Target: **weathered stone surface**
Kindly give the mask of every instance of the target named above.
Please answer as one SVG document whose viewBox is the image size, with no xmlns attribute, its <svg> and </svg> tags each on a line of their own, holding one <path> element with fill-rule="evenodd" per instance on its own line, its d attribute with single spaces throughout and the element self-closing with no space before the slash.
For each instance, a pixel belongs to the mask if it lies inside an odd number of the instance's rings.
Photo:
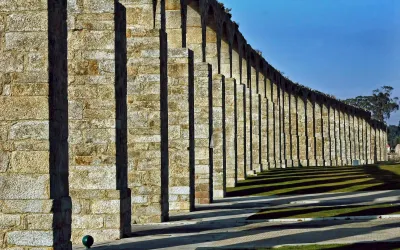
<svg viewBox="0 0 400 250">
<path fill-rule="evenodd" d="M 14 151 L 11 156 L 10 166 L 8 172 L 19 173 L 45 174 L 49 172 L 49 151 L 34 151 L 30 152 L 22 151 Z"/>
<path fill-rule="evenodd" d="M 23 140 L 28 139 L 41 140 L 45 140 L 49 139 L 49 123 L 46 121 L 29 121 L 25 122 L 18 122 L 12 125 L 10 129 L 10 133 L 9 138 L 13 140 Z"/>
<path fill-rule="evenodd" d="M 21 223 L 21 217 L 22 216 L 18 215 L 0 214 L 0 229 L 14 228 L 20 225 Z"/>
<path fill-rule="evenodd" d="M 51 214 L 37 214 L 33 215 L 27 215 L 25 218 L 28 228 L 28 230 L 50 230 L 52 229 L 53 219 L 53 215 Z"/>
<path fill-rule="evenodd" d="M 32 12 L 14 13 L 8 16 L 7 19 L 7 31 L 46 31 L 48 27 L 47 28 L 48 25 L 47 12 L 43 11 L 41 12 Z"/>
<path fill-rule="evenodd" d="M 44 120 L 48 119 L 48 101 L 46 97 L 32 97 L 28 98 L 14 97 L 0 97 L 0 106 L 3 110 L 0 114 L 0 120 L 20 120 L 24 119 L 26 120 L 33 119 Z"/>
<path fill-rule="evenodd" d="M 8 214 L 29 213 L 40 213 L 44 214 L 46 213 L 50 213 L 52 208 L 52 200 L 43 200 L 38 199 L 34 200 L 6 200 L 3 204 L 0 211 L 1 212 Z"/>
<path fill-rule="evenodd" d="M 53 233 L 50 231 L 13 231 L 6 234 L 7 242 L 7 243 L 11 245 L 28 246 L 52 246 L 53 244 Z"/>
<path fill-rule="evenodd" d="M 45 199 L 49 197 L 48 189 L 49 181 L 49 175 L 37 175 L 39 174 L 31 175 L 9 174 L 5 175 L 0 175 L 0 190 L 3 190 L 0 193 L 0 199 Z"/>
<path fill-rule="evenodd" d="M 26 51 L 33 51 L 42 50 L 46 48 L 47 48 L 47 40 L 46 42 L 47 33 L 43 32 L 7 32 L 5 35 L 5 48 L 9 50 L 16 49 L 23 49 Z"/>
</svg>

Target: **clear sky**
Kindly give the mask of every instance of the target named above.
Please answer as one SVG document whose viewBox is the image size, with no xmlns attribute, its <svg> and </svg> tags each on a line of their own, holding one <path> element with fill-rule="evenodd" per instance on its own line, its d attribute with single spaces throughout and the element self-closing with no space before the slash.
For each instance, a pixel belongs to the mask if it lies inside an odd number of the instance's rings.
<svg viewBox="0 0 400 250">
<path fill-rule="evenodd" d="M 218 0 L 224 3 L 226 7 L 232 8 L 232 19 L 239 24 L 239 28 L 250 45 L 255 49 L 261 50 L 265 59 L 276 68 L 283 72 L 293 81 L 312 88 L 335 96 L 339 99 L 351 98 L 360 95 L 370 95 L 373 90 L 385 85 L 394 86 L 394 95 L 400 97 L 400 0 Z M 398 124 L 400 119 L 400 111 L 392 114 L 389 124 Z"/>
</svg>

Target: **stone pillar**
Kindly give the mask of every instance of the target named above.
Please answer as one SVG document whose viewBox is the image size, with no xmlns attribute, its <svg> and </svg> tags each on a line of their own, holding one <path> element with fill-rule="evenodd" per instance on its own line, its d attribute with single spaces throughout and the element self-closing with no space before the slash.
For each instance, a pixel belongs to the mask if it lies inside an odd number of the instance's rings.
<svg viewBox="0 0 400 250">
<path fill-rule="evenodd" d="M 248 64 L 246 58 L 242 58 L 242 83 L 245 85 L 244 90 L 244 98 L 245 120 L 245 163 L 246 167 L 245 169 L 246 177 L 248 174 L 252 175 L 253 173 L 251 163 L 252 161 L 251 156 L 251 149 L 252 151 L 251 142 L 251 121 L 250 123 L 251 117 L 251 111 L 250 107 L 251 107 L 250 103 L 251 105 L 250 95 L 251 97 L 249 82 L 248 68 Z"/>
<path fill-rule="evenodd" d="M 341 166 L 343 166 L 347 165 L 346 162 L 346 157 L 345 142 L 345 138 L 344 121 L 344 114 L 341 107 L 339 109 L 339 124 L 340 132 L 339 130 L 340 136 L 340 152 L 341 162 Z"/>
<path fill-rule="evenodd" d="M 131 212 L 130 202 L 130 194 L 128 190 L 127 136 L 127 114 L 126 91 L 127 87 L 126 50 L 126 8 L 121 5 L 115 5 L 113 0 L 107 0 L 98 5 L 87 3 L 80 5 L 68 2 L 68 76 L 69 84 L 68 88 L 69 108 L 69 187 L 74 206 L 72 217 L 72 242 L 76 244 L 80 242 L 83 235 L 91 233 L 98 242 L 119 239 L 122 233 L 120 227 L 128 218 L 130 213 L 134 214 L 136 210 Z M 158 178 L 159 174 L 148 172 L 147 178 Z M 128 217 L 120 215 L 127 208 Z"/>
<path fill-rule="evenodd" d="M 323 151 L 324 147 L 323 140 L 323 131 L 322 112 L 322 108 L 320 103 L 316 102 L 315 103 L 315 139 L 316 143 L 315 146 L 316 150 L 316 154 L 317 166 L 324 166 L 324 153 Z"/>
<path fill-rule="evenodd" d="M 285 90 L 283 94 L 283 117 L 284 131 L 284 135 L 285 141 L 284 139 L 285 149 L 285 163 L 286 167 L 293 167 L 291 140 L 291 111 L 290 100 L 291 102 L 289 90 L 285 88 Z"/>
<path fill-rule="evenodd" d="M 166 33 L 162 30 L 154 29 L 153 13 L 153 1 L 149 0 L 140 2 L 129 0 L 120 1 L 126 9 L 126 21 L 127 55 L 129 55 L 127 62 L 127 125 L 128 133 L 127 137 L 128 145 L 128 185 L 131 189 L 132 195 L 132 224 L 139 223 L 146 223 L 167 221 L 169 208 L 168 195 L 169 168 L 168 143 L 168 90 L 167 65 L 168 61 L 167 38 Z M 102 80 L 98 83 L 110 82 L 105 76 L 93 79 Z M 104 43 L 103 38 L 92 38 L 98 43 Z M 114 48 L 114 43 L 111 39 L 109 46 Z M 114 1 L 109 0 L 109 4 L 114 7 Z M 99 87 L 103 84 L 92 84 Z M 128 46 L 132 43 L 136 46 Z"/>
<path fill-rule="evenodd" d="M 373 132 L 372 124 L 370 119 L 367 119 L 366 123 L 367 129 L 367 154 L 368 164 L 372 164 L 373 162 L 374 156 L 373 158 L 372 141 L 372 130 Z"/>
<path fill-rule="evenodd" d="M 349 111 L 345 110 L 343 112 L 343 120 L 344 142 L 344 164 L 347 166 L 351 165 L 350 149 L 349 132 L 349 116 L 347 112 Z"/>
<path fill-rule="evenodd" d="M 67 63 L 67 7 L 65 2 L 59 3 L 51 1 L 4 1 L 0 3 L 1 21 L 0 30 L 2 34 L 0 45 L 1 50 L 0 77 L 0 231 L 0 249 L 71 249 L 70 235 L 71 231 L 71 204 L 68 187 L 68 140 Z"/>
<path fill-rule="evenodd" d="M 235 96 L 234 89 L 236 85 L 236 80 L 232 78 L 227 78 L 225 81 L 225 91 L 224 89 L 225 97 L 225 122 L 224 127 L 225 133 L 225 137 L 224 142 L 225 140 L 226 160 L 226 187 L 235 187 L 236 183 L 236 176 L 235 155 Z"/>
<path fill-rule="evenodd" d="M 255 173 L 261 171 L 259 157 L 260 152 L 259 143 L 259 135 L 260 131 L 259 124 L 259 104 L 260 98 L 258 92 L 258 73 L 254 67 L 251 67 L 251 71 L 250 94 L 251 92 L 250 99 L 251 103 L 250 104 L 251 117 L 250 121 L 251 131 L 251 149 L 252 165 L 252 169 Z"/>
<path fill-rule="evenodd" d="M 220 65 L 221 63 L 220 69 L 220 73 L 226 76 L 227 77 L 233 77 L 231 70 L 231 61 L 230 54 L 231 54 L 230 50 L 231 47 L 228 41 L 227 42 L 227 37 L 224 37 L 224 35 L 221 39 L 221 59 Z M 223 29 L 224 29 L 221 35 L 226 34 L 226 26 L 224 26 Z"/>
<path fill-rule="evenodd" d="M 279 104 L 279 90 L 278 86 L 274 82 L 273 87 L 273 99 L 274 125 L 274 141 L 275 163 L 275 167 L 280 169 L 281 165 L 281 155 L 280 126 L 280 120 L 279 111 L 280 113 Z"/>
<path fill-rule="evenodd" d="M 307 140 L 307 125 L 306 120 L 307 122 L 306 109 L 307 99 L 302 96 L 298 96 L 297 98 L 298 108 L 297 110 L 298 114 L 298 142 L 299 148 L 300 166 L 304 167 L 309 165 L 308 164 L 308 156 L 307 149 L 308 145 Z"/>
<path fill-rule="evenodd" d="M 181 6 L 180 0 L 165 0 L 165 9 L 166 27 L 166 31 L 168 35 L 168 48 L 180 48 L 184 47 L 183 44 L 183 40 L 182 27 L 186 28 L 182 22 L 182 17 L 183 7 L 185 9 L 184 13 L 187 13 L 187 6 Z M 187 22 L 186 18 L 185 20 L 186 24 Z M 201 35 L 201 31 L 199 34 Z"/>
<path fill-rule="evenodd" d="M 194 80 L 194 103 L 195 143 L 195 204 L 209 204 L 212 200 L 213 183 L 212 178 L 212 151 L 210 145 L 212 130 L 212 74 L 211 65 L 204 63 L 195 63 Z"/>
<path fill-rule="evenodd" d="M 360 125 L 359 123 L 360 131 L 360 162 L 361 164 L 365 164 L 365 135 L 364 118 L 362 117 L 360 117 Z"/>
<path fill-rule="evenodd" d="M 232 77 L 237 80 L 234 88 L 235 94 L 235 141 L 236 163 L 235 161 L 237 171 L 237 175 L 236 180 L 242 180 L 245 178 L 244 145 L 245 141 L 244 140 L 245 133 L 244 120 L 244 104 L 243 100 L 244 90 L 244 85 L 241 84 L 241 73 L 240 64 L 241 60 L 237 51 L 237 42 L 235 47 L 232 51 Z"/>
<path fill-rule="evenodd" d="M 328 112 L 330 121 L 329 129 L 330 133 L 330 137 L 331 145 L 330 143 L 331 161 L 331 165 L 333 166 L 337 166 L 337 155 L 336 142 L 337 138 L 335 134 L 336 127 L 335 124 L 335 108 L 334 104 L 330 104 Z"/>
<path fill-rule="evenodd" d="M 194 160 L 195 156 L 194 147 L 194 98 L 194 77 L 193 52 L 186 49 L 168 49 L 168 126 L 169 168 L 169 208 L 170 214 L 184 212 L 188 212 L 194 209 L 194 180 L 195 164 Z"/>
<path fill-rule="evenodd" d="M 191 5 L 183 6 L 186 10 L 187 18 L 185 19 L 186 23 L 186 44 L 187 48 L 188 48 L 194 52 L 194 60 L 196 64 L 203 61 L 203 55 L 202 49 L 203 45 L 202 30 L 202 19 L 200 14 L 198 11 L 199 7 L 197 1 L 193 1 Z M 168 15 L 172 15 L 168 10 L 166 14 L 167 22 L 167 28 L 173 25 L 177 26 L 177 24 L 172 24 L 171 21 L 176 20 L 178 13 L 174 13 L 174 19 Z M 171 42 L 176 36 L 173 34 L 171 34 L 172 38 L 170 38 Z M 172 20 L 169 22 L 170 18 Z M 169 0 L 167 1 L 173 1 Z M 181 15 L 181 13 L 178 14 Z"/>
<path fill-rule="evenodd" d="M 354 115 L 354 133 L 355 151 L 355 160 L 359 160 L 360 162 L 360 150 L 359 135 L 359 131 L 358 116 Z"/>
<path fill-rule="evenodd" d="M 264 75 L 260 74 L 259 82 L 260 92 L 260 104 L 259 102 L 260 110 L 260 132 L 260 153 L 261 171 L 265 171 L 268 167 L 268 161 L 269 163 L 268 156 L 268 109 L 267 105 L 266 86 L 266 78 Z"/>
<path fill-rule="evenodd" d="M 212 98 L 213 116 L 213 130 L 211 142 L 213 151 L 213 199 L 224 198 L 226 190 L 225 191 L 226 186 L 225 182 L 226 166 L 224 166 L 224 161 L 223 134 L 224 104 L 225 102 L 223 93 L 225 86 L 225 77 L 222 75 L 213 75 L 212 93 L 213 99 Z"/>
<path fill-rule="evenodd" d="M 206 15 L 208 16 L 202 18 L 208 18 L 205 20 L 203 20 L 203 29 L 206 29 L 206 40 L 205 38 L 206 44 L 206 61 L 212 65 L 213 75 L 219 73 L 218 62 L 218 54 L 217 41 L 218 35 L 216 31 L 217 29 L 217 25 L 216 20 L 215 20 L 213 15 Z"/>
<path fill-rule="evenodd" d="M 291 152 L 293 164 L 294 167 L 298 167 L 300 163 L 299 159 L 299 155 L 298 134 L 298 119 L 297 102 L 297 98 L 296 94 L 292 89 L 289 96 L 290 100 L 290 124 L 291 148 Z"/>
<path fill-rule="evenodd" d="M 349 116 L 349 123 L 350 137 L 350 141 L 351 159 L 351 165 L 353 165 L 353 162 L 356 158 L 355 144 L 354 123 L 354 115 L 352 111 Z"/>
<path fill-rule="evenodd" d="M 373 164 L 375 164 L 377 160 L 376 147 L 376 132 L 375 125 L 374 121 L 371 121 L 371 157 Z"/>
<path fill-rule="evenodd" d="M 332 166 L 331 157 L 331 149 L 330 126 L 329 111 L 328 113 L 329 108 L 328 103 L 324 103 L 323 105 L 322 103 L 322 121 L 323 127 L 322 125 L 323 148 L 324 166 Z"/>
<path fill-rule="evenodd" d="M 280 168 L 286 168 L 285 162 L 286 164 L 285 153 L 286 153 L 285 148 L 285 144 L 284 123 L 284 89 L 283 82 L 282 78 L 278 83 L 278 106 L 279 126 L 279 137 L 280 151 L 279 149 L 280 155 L 280 160 L 279 165 L 280 163 Z"/>
<path fill-rule="evenodd" d="M 236 83 L 236 95 L 235 93 L 236 101 L 236 125 L 237 131 L 236 135 L 237 143 L 237 180 L 244 180 L 246 175 L 245 152 L 245 137 L 246 133 L 245 122 L 245 108 L 244 104 L 245 96 L 245 85 Z"/>
<path fill-rule="evenodd" d="M 275 155 L 275 118 L 273 96 L 274 95 L 273 90 L 273 83 L 269 80 L 271 79 L 267 79 L 267 104 L 268 126 L 268 160 L 269 164 L 268 167 L 270 169 L 276 167 L 275 160 L 276 162 Z"/>
<path fill-rule="evenodd" d="M 381 141 L 380 130 L 379 125 L 377 125 L 376 132 L 376 138 L 377 156 L 377 160 L 378 162 L 381 161 L 381 151 L 382 153 L 381 146 Z"/>
<path fill-rule="evenodd" d="M 307 147 L 308 151 L 308 166 L 316 166 L 317 161 L 316 163 L 315 146 L 315 100 L 313 99 L 307 99 L 307 128 L 307 137 L 308 143 Z M 312 98 L 314 97 L 309 97 Z"/>
<path fill-rule="evenodd" d="M 334 133 L 335 139 L 335 146 L 336 164 L 338 166 L 342 166 L 341 149 L 340 127 L 340 114 L 339 112 L 340 106 L 336 106 L 334 110 L 334 119 L 335 129 Z"/>
</svg>

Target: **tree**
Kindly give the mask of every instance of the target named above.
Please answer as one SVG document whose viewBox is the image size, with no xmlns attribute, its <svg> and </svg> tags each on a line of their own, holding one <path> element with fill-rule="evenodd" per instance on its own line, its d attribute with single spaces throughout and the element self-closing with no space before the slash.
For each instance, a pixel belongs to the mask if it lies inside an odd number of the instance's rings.
<svg viewBox="0 0 400 250">
<path fill-rule="evenodd" d="M 389 86 L 384 86 L 379 89 L 374 90 L 371 96 L 357 96 L 357 97 L 344 100 L 345 103 L 364 109 L 372 113 L 372 117 L 382 122 L 390 118 L 390 114 L 395 111 L 399 110 L 399 97 L 391 97 L 393 89 L 393 87 Z"/>
<path fill-rule="evenodd" d="M 388 131 L 387 129 L 388 137 L 388 141 L 389 145 L 393 148 L 398 144 L 400 144 L 400 121 L 398 126 L 392 125 L 388 126 Z"/>
<path fill-rule="evenodd" d="M 389 86 L 384 86 L 380 89 L 382 90 L 377 89 L 373 91 L 372 100 L 372 111 L 374 118 L 379 119 L 377 120 L 383 121 L 390 118 L 390 114 L 395 111 L 399 110 L 399 104 L 398 102 L 399 98 L 397 97 L 392 98 L 391 96 L 393 89 L 393 87 Z"/>
</svg>

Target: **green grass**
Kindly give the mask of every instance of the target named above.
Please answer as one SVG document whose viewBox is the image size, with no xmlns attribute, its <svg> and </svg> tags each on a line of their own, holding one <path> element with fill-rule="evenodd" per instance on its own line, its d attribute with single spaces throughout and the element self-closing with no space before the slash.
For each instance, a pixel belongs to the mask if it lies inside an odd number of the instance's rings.
<svg viewBox="0 0 400 250">
<path fill-rule="evenodd" d="M 365 205 L 343 206 L 307 206 L 297 207 L 283 208 L 265 209 L 249 217 L 250 220 L 271 219 L 294 218 L 314 218 L 337 217 L 359 216 L 372 215 L 400 214 L 400 204 L 378 204 L 376 205 Z"/>
<path fill-rule="evenodd" d="M 256 249 L 259 250 L 275 249 L 280 250 L 334 250 L 400 250 L 400 243 L 398 242 L 390 242 L 386 243 L 368 243 L 346 244 L 340 244 L 318 245 L 310 245 L 290 246 L 286 246 L 274 248 L 266 248 Z"/>
<path fill-rule="evenodd" d="M 231 249 L 254 250 L 269 250 L 273 249 L 278 250 L 400 250 L 400 242 L 381 242 L 377 243 L 367 243 L 345 244 L 337 244 L 315 245 L 308 245 L 286 246 L 270 248 L 233 248 Z M 196 248 L 200 250 L 207 250 L 228 249 L 226 248 L 200 247 L 202 248 Z"/>
<path fill-rule="evenodd" d="M 257 196 L 280 195 L 310 194 L 321 193 L 351 192 L 358 191 L 396 190 L 400 188 L 400 164 L 392 165 L 374 165 L 351 167 L 304 167 L 298 168 L 276 169 L 257 174 L 259 175 L 239 182 L 236 187 L 227 189 L 227 197 L 257 195 Z"/>
</svg>

